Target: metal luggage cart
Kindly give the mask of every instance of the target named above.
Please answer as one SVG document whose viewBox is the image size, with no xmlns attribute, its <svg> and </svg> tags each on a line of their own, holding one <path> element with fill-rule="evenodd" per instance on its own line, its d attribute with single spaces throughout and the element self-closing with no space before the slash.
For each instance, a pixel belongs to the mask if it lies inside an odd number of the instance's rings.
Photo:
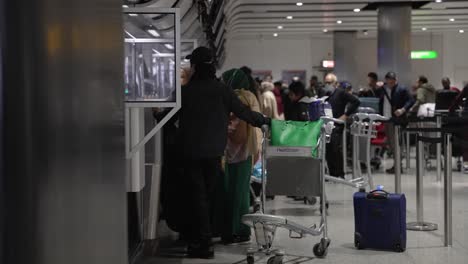
<svg viewBox="0 0 468 264">
<path fill-rule="evenodd" d="M 258 249 L 249 249 L 247 253 L 247 264 L 255 263 L 254 255 L 257 253 L 274 256 L 269 258 L 268 264 L 279 264 L 283 263 L 284 252 L 273 248 L 273 244 L 277 228 L 284 228 L 289 230 L 290 238 L 300 239 L 308 235 L 314 236 L 318 236 L 322 235 L 320 242 L 314 245 L 313 250 L 314 255 L 321 258 L 325 257 L 330 243 L 327 231 L 327 219 L 325 187 L 325 181 L 327 177 L 325 175 L 325 153 L 326 149 L 325 145 L 329 142 L 335 123 L 343 123 L 343 121 L 334 118 L 322 117 L 324 123 L 321 129 L 321 133 L 315 148 L 307 147 L 268 147 L 266 136 L 268 131 L 267 127 L 263 127 L 262 160 L 262 189 L 260 202 L 260 211 L 252 214 L 247 214 L 242 217 L 242 222 L 254 229 Z M 302 225 L 290 220 L 285 217 L 265 214 L 265 202 L 267 193 L 272 194 L 307 196 L 320 196 L 322 211 L 320 225 L 315 224 L 309 227 Z M 294 166 L 282 166 L 283 168 L 279 170 L 281 162 L 293 162 Z M 354 187 L 359 187 L 360 183 L 351 183 L 346 181 L 345 183 Z M 288 184 L 278 184 L 278 180 L 284 183 L 285 175 L 287 175 Z M 313 150 L 317 150 L 318 155 L 315 159 L 311 154 Z M 288 168 L 288 173 L 284 175 L 284 167 Z M 284 187 L 286 191 L 280 189 L 280 187 Z M 268 170 L 268 179 L 266 173 Z"/>
<path fill-rule="evenodd" d="M 353 114 L 353 122 L 350 128 L 350 132 L 353 137 L 353 147 L 352 145 L 353 153 L 352 157 L 353 173 L 353 178 L 359 179 L 363 179 L 361 167 L 361 162 L 365 162 L 367 169 L 367 179 L 365 180 L 368 184 L 370 189 L 374 189 L 373 177 L 371 171 L 371 139 L 376 138 L 378 132 L 376 128 L 380 121 L 388 121 L 389 119 L 380 115 L 372 113 L 367 109 L 359 109 L 364 112 Z"/>
</svg>

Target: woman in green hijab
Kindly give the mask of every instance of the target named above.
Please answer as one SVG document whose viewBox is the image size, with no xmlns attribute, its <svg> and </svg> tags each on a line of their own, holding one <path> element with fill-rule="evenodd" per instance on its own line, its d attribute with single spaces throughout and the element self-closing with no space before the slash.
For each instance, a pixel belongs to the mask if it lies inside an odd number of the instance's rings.
<svg viewBox="0 0 468 264">
<path fill-rule="evenodd" d="M 250 203 L 250 180 L 253 162 L 258 159 L 259 151 L 259 145 L 261 141 L 261 134 L 259 130 L 249 125 L 232 114 L 231 115 L 228 130 L 228 140 L 225 153 L 225 176 L 222 182 L 222 186 L 223 193 L 219 200 L 224 204 L 221 209 L 222 221 L 219 222 L 222 240 L 225 244 L 241 243 L 250 241 L 251 231 L 249 227 L 241 223 L 242 216 L 249 213 Z M 260 111 L 259 103 L 254 94 L 246 89 L 250 85 L 247 75 L 239 69 L 233 69 L 222 73 L 223 82 L 235 91 L 241 101 L 253 111 Z"/>
</svg>

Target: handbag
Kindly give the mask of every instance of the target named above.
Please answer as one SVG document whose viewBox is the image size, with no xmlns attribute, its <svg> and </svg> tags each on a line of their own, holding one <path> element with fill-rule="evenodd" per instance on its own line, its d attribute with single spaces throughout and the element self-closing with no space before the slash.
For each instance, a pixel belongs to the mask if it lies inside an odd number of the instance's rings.
<svg viewBox="0 0 468 264">
<path fill-rule="evenodd" d="M 323 124 L 322 120 L 311 122 L 294 121 L 272 120 L 271 129 L 271 145 L 274 146 L 304 147 L 312 147 L 312 156 L 315 157 L 317 156 L 317 151 L 316 147 L 320 136 L 321 128 Z"/>
<path fill-rule="evenodd" d="M 421 104 L 419 107 L 417 114 L 418 117 L 434 117 L 435 111 L 435 103 L 428 103 L 424 104 Z"/>
</svg>

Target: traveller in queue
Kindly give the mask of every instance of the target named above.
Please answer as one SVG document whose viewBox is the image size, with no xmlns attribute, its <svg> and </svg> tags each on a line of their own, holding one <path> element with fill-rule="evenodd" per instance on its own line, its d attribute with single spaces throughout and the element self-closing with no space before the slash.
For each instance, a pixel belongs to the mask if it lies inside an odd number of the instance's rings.
<svg viewBox="0 0 468 264">
<path fill-rule="evenodd" d="M 448 77 L 444 77 L 441 82 L 443 87 L 443 88 L 437 91 L 436 96 L 436 110 L 448 110 L 452 105 L 461 91 L 457 88 L 452 86 L 449 78 Z"/>
<path fill-rule="evenodd" d="M 223 197 L 217 198 L 217 202 L 223 203 L 218 213 L 221 217 L 221 236 L 223 244 L 228 244 L 249 242 L 251 233 L 250 228 L 241 222 L 242 215 L 249 213 L 250 201 L 250 179 L 252 172 L 252 166 L 259 158 L 261 135 L 261 131 L 255 128 L 243 121 L 233 114 L 231 114 L 228 129 L 228 139 L 225 154 L 225 175 L 220 188 Z M 250 84 L 248 78 L 243 72 L 238 69 L 232 69 L 222 74 L 222 81 L 235 92 L 244 105 L 253 111 L 260 112 L 260 107 L 254 94 L 244 88 Z"/>
<path fill-rule="evenodd" d="M 287 113 L 288 119 L 286 120 L 299 121 L 308 121 L 309 119 L 308 110 L 309 98 L 305 95 L 306 91 L 303 83 L 299 81 L 293 81 L 289 86 L 289 91 L 288 96 L 291 103 L 288 109 L 288 115 Z"/>
<path fill-rule="evenodd" d="M 334 118 L 338 118 L 344 121 L 346 121 L 348 117 L 358 109 L 360 102 L 358 98 L 350 93 L 345 91 L 345 89 L 339 89 L 336 75 L 332 74 L 328 74 L 325 78 L 325 82 L 327 86 L 326 90 L 330 90 L 330 94 L 327 100 L 330 104 L 332 108 Z M 344 126 L 342 125 L 336 125 L 336 127 L 332 133 L 330 142 L 327 146 L 326 153 L 326 157 L 330 175 L 335 177 L 344 178 L 345 174 L 344 169 L 342 147 L 342 142 Z"/>
<path fill-rule="evenodd" d="M 379 92 L 381 87 L 379 82 L 377 73 L 373 72 L 369 72 L 367 77 L 368 83 L 368 87 L 359 91 L 359 97 L 378 97 L 380 96 Z"/>
<path fill-rule="evenodd" d="M 212 240 L 211 213 L 213 205 L 215 186 L 221 167 L 221 158 L 224 154 L 227 140 L 227 131 L 230 113 L 234 113 L 239 118 L 257 127 L 271 123 L 270 119 L 257 112 L 252 111 L 241 102 L 233 90 L 215 79 L 215 69 L 211 50 L 205 47 L 198 47 L 186 58 L 190 60 L 193 73 L 189 82 L 182 90 L 182 106 L 179 116 L 179 141 L 182 154 L 182 165 L 184 169 L 184 183 L 189 193 L 187 221 L 189 225 L 188 242 L 188 256 L 196 258 L 214 258 L 214 251 Z"/>
<path fill-rule="evenodd" d="M 311 97 L 317 97 L 319 93 L 323 86 L 318 80 L 318 77 L 314 75 L 313 75 L 310 80 L 309 83 L 309 87 L 310 88 L 306 89 L 306 96 Z"/>
<path fill-rule="evenodd" d="M 414 99 L 412 97 L 408 88 L 398 83 L 397 79 L 397 75 L 393 72 L 388 72 L 385 76 L 385 85 L 381 88 L 380 103 L 380 111 L 383 116 L 390 118 L 397 122 L 403 118 L 414 103 Z M 388 144 L 391 150 L 393 151 L 395 144 L 393 134 L 394 136 L 394 124 L 389 122 L 385 124 L 385 132 L 387 136 Z M 387 173 L 394 173 L 395 171 L 394 167 L 386 170 Z"/>
<path fill-rule="evenodd" d="M 273 92 L 275 96 L 276 100 L 279 119 L 283 120 L 284 118 L 284 107 L 282 95 L 282 83 L 278 81 L 276 82 L 274 82 L 274 88 Z"/>
<path fill-rule="evenodd" d="M 419 77 L 416 83 L 417 88 L 416 93 L 416 101 L 412 107 L 410 108 L 410 112 L 414 112 L 418 111 L 419 107 L 424 104 L 429 103 L 435 103 L 436 95 L 436 90 L 434 86 L 428 82 L 428 79 L 424 76 L 419 76 Z"/>
<path fill-rule="evenodd" d="M 274 85 L 273 83 L 265 81 L 261 83 L 261 105 L 262 113 L 266 116 L 272 119 L 279 119 L 279 115 L 278 113 L 276 97 L 274 93 L 273 94 L 274 89 Z"/>
<path fill-rule="evenodd" d="M 458 95 L 461 91 L 457 87 L 453 86 L 451 86 L 451 82 L 449 78 L 447 77 L 443 77 L 445 78 L 442 78 L 441 82 L 443 89 L 444 90 L 448 90 L 456 92 Z"/>
<path fill-rule="evenodd" d="M 467 119 L 468 115 L 468 84 L 466 84 L 463 89 L 449 108 L 450 112 L 455 112 L 455 110 L 461 110 L 461 116 Z M 464 132 L 458 134 L 457 136 L 465 141 L 462 145 L 463 157 L 463 163 L 464 161 L 463 167 L 464 173 L 468 174 L 468 134 L 466 131 L 468 131 L 468 126 L 464 124 L 464 128 L 460 129 L 460 130 Z"/>
</svg>

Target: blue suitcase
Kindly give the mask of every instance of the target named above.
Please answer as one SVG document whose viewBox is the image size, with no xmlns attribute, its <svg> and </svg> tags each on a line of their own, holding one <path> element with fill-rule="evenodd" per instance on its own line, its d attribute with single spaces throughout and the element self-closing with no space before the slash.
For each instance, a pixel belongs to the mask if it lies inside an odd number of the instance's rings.
<svg viewBox="0 0 468 264">
<path fill-rule="evenodd" d="M 406 248 L 406 199 L 404 194 L 391 194 L 381 190 L 376 190 L 368 193 L 364 192 L 358 192 L 354 194 L 355 233 L 355 247 L 358 249 L 371 248 L 375 249 L 390 250 L 398 252 L 403 252 Z"/>
</svg>

